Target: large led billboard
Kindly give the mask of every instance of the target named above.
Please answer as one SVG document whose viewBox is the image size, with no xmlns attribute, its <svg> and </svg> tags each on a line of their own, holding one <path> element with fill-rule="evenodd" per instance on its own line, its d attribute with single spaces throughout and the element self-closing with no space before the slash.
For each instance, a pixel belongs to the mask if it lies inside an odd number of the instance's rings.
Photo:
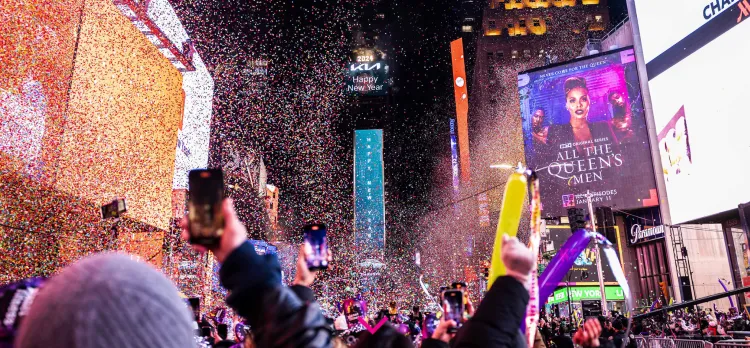
<svg viewBox="0 0 750 348">
<path fill-rule="evenodd" d="M 82 2 L 78 0 L 42 1 L 31 1 L 5 0 L 0 8 L 0 50 L 0 128 L 0 161 L 13 171 L 50 185 L 54 183 L 56 163 L 62 138 L 69 87 L 73 69 L 74 50 Z"/>
<path fill-rule="evenodd" d="M 746 131 L 750 126 L 746 103 L 750 89 L 750 48 L 747 44 L 750 34 L 750 0 L 704 0 L 666 1 L 634 0 L 648 76 L 657 137 L 672 222 L 681 223 L 737 208 L 738 204 L 750 201 L 750 186 L 746 179 L 750 166 L 747 161 L 750 156 L 750 139 Z M 669 29 L 665 30 L 663 13 L 669 13 Z"/>
<path fill-rule="evenodd" d="M 456 106 L 456 114 L 460 160 L 461 180 L 467 183 L 470 179 L 470 164 L 469 145 L 468 122 L 468 91 L 465 67 L 463 45 L 462 39 L 458 39 L 451 42 L 451 51 L 454 88 L 454 94 Z"/>
<path fill-rule="evenodd" d="M 355 130 L 355 151 L 354 166 L 355 176 L 354 180 L 355 206 L 355 242 L 357 247 L 369 254 L 383 250 L 385 243 L 385 213 L 384 190 L 383 141 L 383 132 L 380 128 L 372 130 Z"/>
<path fill-rule="evenodd" d="M 608 206 L 618 209 L 631 209 L 657 205 L 656 189 L 634 52 L 631 47 L 599 55 L 520 73 L 518 79 L 526 161 L 528 166 L 536 170 L 539 176 L 543 209 L 545 216 L 565 216 L 567 208 L 587 206 L 587 191 L 592 193 L 591 200 L 595 206 Z"/>
<path fill-rule="evenodd" d="M 385 61 L 374 61 L 370 62 L 351 62 L 347 68 L 346 85 L 346 91 L 351 94 L 355 94 L 369 96 L 384 96 L 388 94 L 388 90 L 389 82 L 388 78 L 389 72 L 389 67 Z"/>
</svg>

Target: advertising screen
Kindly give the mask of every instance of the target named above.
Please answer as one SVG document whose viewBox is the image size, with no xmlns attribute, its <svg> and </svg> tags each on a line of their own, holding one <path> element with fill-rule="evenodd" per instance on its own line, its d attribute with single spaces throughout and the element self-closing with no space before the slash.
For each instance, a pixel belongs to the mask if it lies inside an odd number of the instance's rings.
<svg viewBox="0 0 750 348">
<path fill-rule="evenodd" d="M 458 39 L 451 42 L 451 51 L 455 101 L 456 105 L 456 115 L 460 160 L 461 180 L 467 183 L 470 179 L 470 164 L 469 145 L 468 122 L 468 91 L 465 67 L 463 45 L 462 39 Z"/>
<path fill-rule="evenodd" d="M 185 96 L 184 114 L 181 128 L 178 132 L 175 160 L 175 169 L 173 181 L 173 189 L 187 189 L 187 173 L 193 169 L 206 168 L 208 164 L 209 139 L 214 89 L 214 82 L 200 56 L 196 54 L 193 57 L 193 64 L 197 70 L 183 73 L 183 89 Z"/>
<path fill-rule="evenodd" d="M 750 48 L 747 44 L 750 33 L 750 1 L 741 0 L 711 1 L 707 0 L 671 1 L 635 0 L 648 76 L 658 142 L 672 222 L 681 223 L 737 208 L 738 204 L 750 201 L 750 186 L 745 178 L 750 167 L 746 159 L 750 157 L 750 139 L 745 132 L 750 126 L 745 105 L 750 87 L 750 70 L 746 67 L 750 56 Z M 670 30 L 663 31 L 664 18 L 658 13 L 666 6 L 670 8 Z"/>
<path fill-rule="evenodd" d="M 572 285 L 588 285 L 593 285 L 598 283 L 596 260 L 597 256 L 594 243 L 590 243 L 586 249 L 576 258 L 572 267 L 562 281 L 563 286 L 565 281 L 570 281 Z M 569 226 L 547 226 L 547 232 L 542 238 L 542 245 L 545 255 L 554 256 L 565 243 L 572 234 Z M 600 255 L 602 263 L 602 268 L 605 282 L 616 284 L 616 280 L 612 272 L 609 262 L 602 252 Z M 615 246 L 621 261 L 622 260 L 621 247 L 621 241 L 619 239 L 612 241 Z M 621 265 L 616 265 L 616 267 L 621 267 Z"/>
<path fill-rule="evenodd" d="M 0 58 L 0 133 L 0 163 L 8 164 L 13 171 L 47 184 L 53 184 L 55 163 L 57 159 L 60 140 L 62 136 L 70 81 L 73 70 L 73 56 L 81 10 L 81 1 L 76 0 L 44 1 L 31 1 L 9 0 L 0 5 Z"/>
<path fill-rule="evenodd" d="M 536 170 L 539 176 L 543 211 L 546 216 L 565 216 L 567 208 L 587 206 L 587 192 L 592 193 L 591 200 L 594 206 L 607 206 L 617 209 L 631 209 L 657 205 L 656 189 L 634 53 L 632 47 L 553 66 L 520 73 L 518 79 L 526 161 L 528 166 Z"/>
<path fill-rule="evenodd" d="M 385 61 L 374 61 L 372 62 L 351 62 L 348 66 L 346 80 L 346 89 L 347 93 L 370 96 L 384 96 L 388 94 L 389 79 L 388 81 L 389 67 Z"/>
<path fill-rule="evenodd" d="M 378 129 L 374 130 L 355 130 L 355 157 L 354 161 L 355 181 L 355 242 L 357 246 L 367 251 L 379 251 L 383 249 L 385 242 L 385 222 L 384 189 L 383 144 L 383 130 Z"/>
</svg>

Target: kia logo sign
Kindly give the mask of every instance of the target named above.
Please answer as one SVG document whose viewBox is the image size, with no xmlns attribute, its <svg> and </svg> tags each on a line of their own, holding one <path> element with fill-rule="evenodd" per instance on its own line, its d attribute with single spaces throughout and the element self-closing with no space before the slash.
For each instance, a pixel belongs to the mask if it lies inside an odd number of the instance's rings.
<svg viewBox="0 0 750 348">
<path fill-rule="evenodd" d="M 379 70 L 381 67 L 381 63 L 377 63 L 373 64 L 364 63 L 362 64 L 351 64 L 350 69 L 350 71 L 362 71 Z"/>
<path fill-rule="evenodd" d="M 461 77 L 457 77 L 455 82 L 458 87 L 463 87 L 465 83 L 464 79 Z"/>
</svg>

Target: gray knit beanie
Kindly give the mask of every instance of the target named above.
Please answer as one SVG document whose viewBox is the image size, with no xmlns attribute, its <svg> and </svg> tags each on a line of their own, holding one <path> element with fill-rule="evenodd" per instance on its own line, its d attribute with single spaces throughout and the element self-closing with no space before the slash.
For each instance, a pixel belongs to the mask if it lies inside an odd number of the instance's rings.
<svg viewBox="0 0 750 348">
<path fill-rule="evenodd" d="M 61 273 L 51 278 L 39 292 L 21 326 L 16 346 L 20 348 L 33 348 L 66 347 L 85 348 L 104 347 L 183 348 L 196 346 L 191 316 L 185 302 L 181 300 L 175 287 L 166 277 L 147 264 L 132 260 L 129 255 L 108 253 L 91 256 L 63 269 Z"/>
</svg>

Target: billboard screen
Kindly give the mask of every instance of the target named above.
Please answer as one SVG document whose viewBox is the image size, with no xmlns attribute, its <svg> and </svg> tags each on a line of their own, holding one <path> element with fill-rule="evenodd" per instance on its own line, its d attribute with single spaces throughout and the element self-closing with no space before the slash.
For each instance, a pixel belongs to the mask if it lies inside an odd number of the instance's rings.
<svg viewBox="0 0 750 348">
<path fill-rule="evenodd" d="M 188 189 L 187 173 L 193 169 L 206 168 L 208 164 L 208 157 L 212 104 L 214 92 L 214 82 L 200 56 L 193 54 L 193 64 L 197 70 L 183 73 L 183 90 L 185 94 L 183 119 L 181 128 L 178 132 L 175 160 L 175 168 L 173 182 L 173 189 Z"/>
<path fill-rule="evenodd" d="M 631 209 L 657 205 L 656 188 L 633 48 L 627 48 L 554 66 L 520 73 L 518 79 L 526 161 L 528 166 L 535 169 L 540 177 L 543 211 L 546 216 L 565 216 L 567 208 L 587 206 L 586 193 L 591 191 L 593 206 L 608 206 L 620 209 Z"/>
<path fill-rule="evenodd" d="M 383 132 L 380 128 L 375 130 L 355 130 L 355 151 L 354 166 L 355 176 L 354 180 L 355 202 L 355 242 L 359 248 L 369 252 L 381 251 L 385 244 L 385 221 L 384 188 L 383 143 Z"/>
<path fill-rule="evenodd" d="M 457 122 L 461 177 L 462 181 L 467 182 L 470 180 L 470 163 L 469 146 L 468 123 L 468 92 L 466 75 L 464 58 L 463 43 L 462 39 L 458 39 L 451 42 L 451 51 L 455 101 L 456 105 L 456 116 Z"/>
<path fill-rule="evenodd" d="M 745 132 L 750 126 L 745 104 L 750 86 L 750 70 L 746 69 L 750 56 L 750 47 L 746 43 L 750 33 L 750 1 L 705 1 L 691 0 L 681 1 L 678 6 L 670 6 L 671 2 L 635 0 L 641 35 L 641 42 L 647 69 L 658 143 L 672 222 L 681 223 L 737 208 L 738 204 L 750 201 L 750 186 L 745 178 L 750 166 L 745 159 L 750 157 L 750 139 Z M 662 30 L 663 17 L 657 13 L 666 9 L 671 13 L 670 30 Z M 707 201 L 711 204 L 695 204 Z"/>
<path fill-rule="evenodd" d="M 44 1 L 9 0 L 0 5 L 0 27 L 4 28 L 0 34 L 0 117 L 0 162 L 7 164 L 15 172 L 49 185 L 54 183 L 56 163 L 62 138 L 69 87 L 72 75 L 74 50 L 82 2 L 78 0 Z"/>
<path fill-rule="evenodd" d="M 351 62 L 348 67 L 346 81 L 347 93 L 370 96 L 384 96 L 388 94 L 388 79 L 389 67 L 385 61 L 375 61 L 371 62 Z"/>
<path fill-rule="evenodd" d="M 596 245 L 590 242 L 588 246 L 576 259 L 572 267 L 562 282 L 568 281 L 568 275 L 571 285 L 593 285 L 598 283 L 596 260 L 597 254 L 595 249 Z M 542 249 L 545 255 L 549 255 L 551 259 L 564 244 L 572 234 L 569 226 L 547 226 L 545 232 L 542 237 Z M 602 268 L 605 282 L 616 284 L 616 280 L 611 269 L 609 262 L 603 253 L 598 254 L 602 259 Z M 620 260 L 623 260 L 622 255 L 621 240 L 618 238 L 612 241 L 618 253 Z M 616 266 L 622 267 L 620 264 Z"/>
</svg>

